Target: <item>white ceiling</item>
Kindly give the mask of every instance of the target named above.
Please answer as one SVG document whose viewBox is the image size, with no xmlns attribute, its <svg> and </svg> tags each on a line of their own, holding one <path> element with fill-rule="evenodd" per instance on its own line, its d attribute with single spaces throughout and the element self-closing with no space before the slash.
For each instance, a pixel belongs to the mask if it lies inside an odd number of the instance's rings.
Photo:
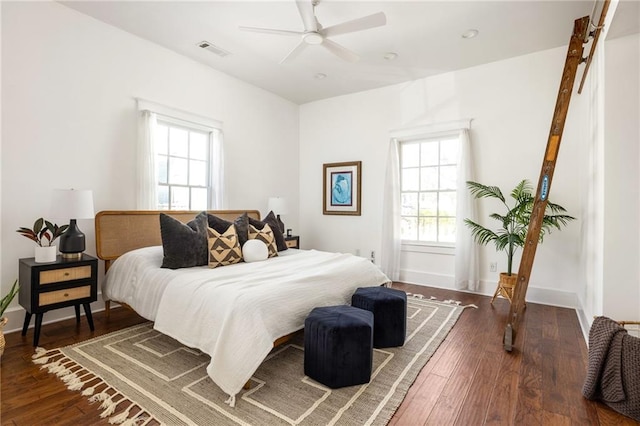
<svg viewBox="0 0 640 426">
<path fill-rule="evenodd" d="M 321 46 L 309 46 L 296 58 L 284 64 L 278 64 L 298 42 L 299 38 L 240 31 L 238 25 L 303 31 L 303 25 L 294 0 L 278 1 L 95 1 L 66 1 L 62 3 L 71 8 L 167 48 L 299 104 L 397 83 L 561 46 L 568 44 L 574 20 L 590 14 L 594 5 L 593 0 L 549 1 L 359 1 L 321 0 L 316 9 L 316 16 L 324 28 L 381 11 L 386 14 L 387 22 L 385 26 L 354 33 L 336 36 L 331 39 L 357 53 L 361 59 L 356 63 L 346 62 L 334 56 Z M 620 2 L 609 37 L 638 33 L 640 26 L 640 2 L 631 0 Z M 203 39 L 231 53 L 223 58 L 197 46 Z M 460 37 L 468 29 L 478 29 L 479 35 L 471 40 Z M 386 52 L 398 53 L 397 59 L 390 61 L 383 59 Z M 325 79 L 314 78 L 317 73 L 327 74 Z"/>
</svg>

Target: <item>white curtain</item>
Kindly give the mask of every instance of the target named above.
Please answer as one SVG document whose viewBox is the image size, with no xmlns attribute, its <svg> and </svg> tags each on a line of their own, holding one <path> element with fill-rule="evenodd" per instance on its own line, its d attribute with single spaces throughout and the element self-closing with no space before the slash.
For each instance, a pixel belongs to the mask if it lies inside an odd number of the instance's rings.
<svg viewBox="0 0 640 426">
<path fill-rule="evenodd" d="M 461 289 L 475 290 L 479 288 L 479 262 L 478 245 L 473 241 L 470 229 L 463 223 L 466 217 L 476 222 L 475 201 L 466 186 L 466 182 L 474 179 L 472 171 L 472 165 L 470 151 L 470 141 L 468 129 L 462 129 L 459 136 L 460 146 L 458 164 L 457 189 L 456 234 L 455 259 L 455 288 Z"/>
<path fill-rule="evenodd" d="M 150 210 L 157 209 L 157 188 L 155 164 L 155 142 L 154 137 L 157 120 L 156 114 L 147 110 L 142 110 L 139 124 L 139 137 L 137 153 L 137 169 L 138 177 L 137 182 L 136 207 L 140 210 Z"/>
<path fill-rule="evenodd" d="M 224 161 L 223 138 L 222 130 L 215 130 L 210 133 L 211 143 L 211 162 L 210 185 L 211 191 L 210 200 L 210 208 L 219 210 L 224 209 L 225 202 L 224 197 Z"/>
<path fill-rule="evenodd" d="M 381 267 L 383 272 L 393 281 L 399 281 L 401 240 L 400 231 L 400 186 L 399 163 L 399 144 L 396 138 L 390 140 L 383 198 L 382 244 L 381 251 Z"/>
</svg>

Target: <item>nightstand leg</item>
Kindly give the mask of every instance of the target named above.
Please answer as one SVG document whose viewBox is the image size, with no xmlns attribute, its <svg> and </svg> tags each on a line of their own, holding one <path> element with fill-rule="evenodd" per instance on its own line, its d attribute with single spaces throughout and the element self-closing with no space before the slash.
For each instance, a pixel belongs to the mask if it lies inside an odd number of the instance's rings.
<svg viewBox="0 0 640 426">
<path fill-rule="evenodd" d="M 21 335 L 24 336 L 26 336 L 26 334 L 28 327 L 29 326 L 32 314 L 28 312 L 25 312 L 25 317 L 22 331 Z"/>
<path fill-rule="evenodd" d="M 38 346 L 39 337 L 43 318 L 43 313 L 37 313 L 36 316 L 35 324 L 34 337 L 33 346 L 36 347 Z"/>
<path fill-rule="evenodd" d="M 80 305 L 76 304 L 78 305 L 74 305 L 76 318 L 76 323 L 79 324 L 80 322 Z"/>
<path fill-rule="evenodd" d="M 88 303 L 83 304 L 83 305 L 85 312 L 90 328 L 91 331 L 94 331 L 94 325 L 91 311 L 90 304 Z"/>
</svg>

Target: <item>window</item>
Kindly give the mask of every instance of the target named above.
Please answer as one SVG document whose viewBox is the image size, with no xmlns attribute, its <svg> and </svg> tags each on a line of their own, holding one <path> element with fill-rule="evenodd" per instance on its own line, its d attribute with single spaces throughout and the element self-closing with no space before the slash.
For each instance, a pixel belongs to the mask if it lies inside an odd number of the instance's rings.
<svg viewBox="0 0 640 426">
<path fill-rule="evenodd" d="M 405 241 L 451 244 L 455 243 L 456 225 L 456 204 L 457 166 L 459 146 L 459 140 L 457 135 L 448 135 L 438 138 L 434 138 L 400 141 L 401 216 L 401 238 Z"/>
<path fill-rule="evenodd" d="M 193 210 L 224 209 L 224 165 L 222 123 L 216 120 L 142 99 L 137 99 L 140 123 L 137 153 L 137 172 L 136 205 L 139 210 Z"/>
<path fill-rule="evenodd" d="M 157 208 L 171 210 L 208 210 L 209 203 L 210 139 L 210 134 L 205 131 L 171 123 L 158 117 L 156 128 L 154 136 L 156 156 L 157 196 Z"/>
</svg>

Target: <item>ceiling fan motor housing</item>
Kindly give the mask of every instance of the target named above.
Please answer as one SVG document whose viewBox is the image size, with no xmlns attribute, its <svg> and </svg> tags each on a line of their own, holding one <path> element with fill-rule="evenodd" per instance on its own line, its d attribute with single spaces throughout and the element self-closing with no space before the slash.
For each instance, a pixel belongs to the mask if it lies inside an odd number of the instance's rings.
<svg viewBox="0 0 640 426">
<path fill-rule="evenodd" d="M 308 44 L 313 45 L 317 45 L 322 44 L 324 38 L 320 33 L 316 32 L 308 32 L 303 35 L 303 40 Z"/>
</svg>

